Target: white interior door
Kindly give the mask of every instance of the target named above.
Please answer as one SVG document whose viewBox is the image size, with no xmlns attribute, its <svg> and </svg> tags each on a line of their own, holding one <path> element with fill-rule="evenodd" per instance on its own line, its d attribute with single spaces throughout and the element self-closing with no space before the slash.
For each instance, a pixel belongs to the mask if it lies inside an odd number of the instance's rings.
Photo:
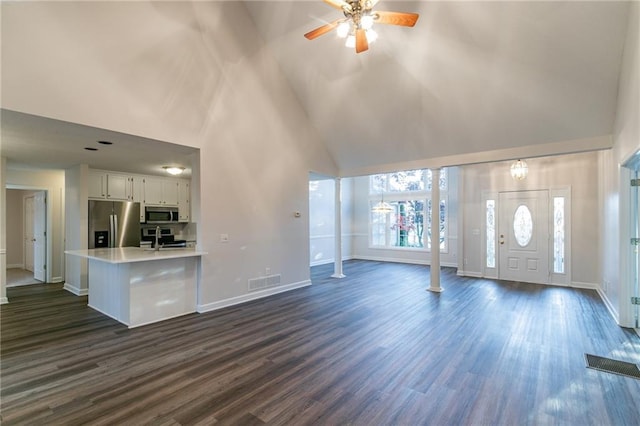
<svg viewBox="0 0 640 426">
<path fill-rule="evenodd" d="M 33 270 L 35 279 L 41 281 L 46 281 L 46 191 L 39 191 L 34 195 L 33 210 L 33 217 L 34 243 Z"/>
<path fill-rule="evenodd" d="M 34 196 L 29 196 L 24 199 L 24 244 L 23 242 L 24 250 L 24 269 L 33 272 L 34 268 L 34 246 L 35 242 L 34 229 L 34 214 L 33 210 L 34 200 Z"/>
<path fill-rule="evenodd" d="M 499 279 L 546 284 L 549 283 L 549 212 L 548 207 L 549 201 L 548 190 L 534 191 L 506 192 L 500 193 L 499 238 Z"/>
</svg>

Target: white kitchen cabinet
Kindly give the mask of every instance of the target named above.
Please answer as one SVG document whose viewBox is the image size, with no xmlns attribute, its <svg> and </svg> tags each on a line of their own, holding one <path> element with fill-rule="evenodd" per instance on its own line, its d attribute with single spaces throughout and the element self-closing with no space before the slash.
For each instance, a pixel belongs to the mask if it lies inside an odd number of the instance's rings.
<svg viewBox="0 0 640 426">
<path fill-rule="evenodd" d="M 187 180 L 178 180 L 178 196 L 179 222 L 189 222 L 190 218 L 190 182 Z"/>
<path fill-rule="evenodd" d="M 106 199 L 106 173 L 100 171 L 90 170 L 88 176 L 88 197 L 95 199 Z"/>
<path fill-rule="evenodd" d="M 144 176 L 132 176 L 133 190 L 133 201 L 140 203 L 140 222 L 146 222 L 145 213 L 144 190 Z"/>
<path fill-rule="evenodd" d="M 115 200 L 133 201 L 133 180 L 131 176 L 122 174 L 115 174 L 109 173 L 105 176 L 107 177 L 107 199 Z"/>
<path fill-rule="evenodd" d="M 178 179 L 168 179 L 162 178 L 146 177 L 144 180 L 144 201 L 145 205 L 176 206 L 178 206 L 179 199 L 178 190 Z"/>
</svg>

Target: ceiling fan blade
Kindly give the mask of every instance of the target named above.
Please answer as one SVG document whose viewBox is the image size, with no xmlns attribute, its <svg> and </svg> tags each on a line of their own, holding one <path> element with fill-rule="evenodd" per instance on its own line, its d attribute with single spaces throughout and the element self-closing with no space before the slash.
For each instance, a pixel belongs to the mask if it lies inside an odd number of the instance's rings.
<svg viewBox="0 0 640 426">
<path fill-rule="evenodd" d="M 419 14 L 415 13 L 395 12 L 385 11 L 377 11 L 374 13 L 375 17 L 375 22 L 378 23 L 396 25 L 409 27 L 413 27 L 418 19 Z"/>
<path fill-rule="evenodd" d="M 364 51 L 368 50 L 368 41 L 366 35 L 366 33 L 364 29 L 357 29 L 356 32 L 356 53 L 360 53 Z"/>
<path fill-rule="evenodd" d="M 336 28 L 343 19 L 340 19 L 327 24 L 326 24 L 315 29 L 303 35 L 308 39 L 312 40 L 331 31 Z"/>
<path fill-rule="evenodd" d="M 333 7 L 340 10 L 345 10 L 345 9 L 350 12 L 352 11 L 351 5 L 345 1 L 343 0 L 323 0 L 324 2 Z"/>
</svg>

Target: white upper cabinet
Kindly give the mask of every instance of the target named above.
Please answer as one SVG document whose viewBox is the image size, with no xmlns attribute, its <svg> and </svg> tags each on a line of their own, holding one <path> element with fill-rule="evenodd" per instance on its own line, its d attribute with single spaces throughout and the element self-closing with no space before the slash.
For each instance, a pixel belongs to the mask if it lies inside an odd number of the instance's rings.
<svg viewBox="0 0 640 426">
<path fill-rule="evenodd" d="M 178 192 L 179 197 L 178 201 L 179 215 L 179 222 L 189 222 L 190 218 L 190 182 L 187 180 L 179 180 L 178 185 Z"/>
<path fill-rule="evenodd" d="M 172 179 L 149 177 L 144 178 L 144 201 L 145 205 L 177 206 L 178 206 L 179 197 L 178 192 L 178 179 Z"/>
<path fill-rule="evenodd" d="M 169 178 L 141 175 L 135 175 L 101 170 L 89 169 L 88 193 L 89 199 L 102 199 L 140 202 L 140 221 L 145 223 L 145 205 L 179 207 L 179 222 L 190 222 L 190 181 L 186 179 Z"/>
<path fill-rule="evenodd" d="M 133 184 L 134 178 L 130 175 L 98 170 L 90 170 L 88 182 L 88 197 L 92 199 L 103 199 L 129 201 L 134 201 L 134 191 Z"/>
<path fill-rule="evenodd" d="M 107 173 L 107 199 L 114 200 L 118 200 L 133 201 L 133 179 L 131 176 L 119 174 L 115 174 Z"/>
<path fill-rule="evenodd" d="M 102 199 L 106 198 L 106 173 L 104 172 L 94 170 L 90 170 L 88 177 L 88 197 L 96 199 Z"/>
<path fill-rule="evenodd" d="M 140 222 L 146 222 L 145 214 L 144 191 L 144 176 L 135 176 L 131 179 L 133 179 L 133 202 L 140 202 Z"/>
</svg>

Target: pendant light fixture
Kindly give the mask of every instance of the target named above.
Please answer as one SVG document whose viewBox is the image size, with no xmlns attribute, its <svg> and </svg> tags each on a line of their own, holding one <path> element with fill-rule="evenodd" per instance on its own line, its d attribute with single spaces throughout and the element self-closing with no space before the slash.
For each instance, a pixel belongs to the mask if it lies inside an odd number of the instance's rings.
<svg viewBox="0 0 640 426">
<path fill-rule="evenodd" d="M 513 163 L 510 168 L 510 173 L 513 179 L 517 180 L 521 180 L 525 179 L 528 173 L 528 168 L 527 163 L 523 160 L 519 159 Z"/>
<path fill-rule="evenodd" d="M 380 201 L 372 207 L 371 211 L 374 213 L 387 214 L 395 211 L 394 207 L 384 201 L 383 194 Z"/>
</svg>

